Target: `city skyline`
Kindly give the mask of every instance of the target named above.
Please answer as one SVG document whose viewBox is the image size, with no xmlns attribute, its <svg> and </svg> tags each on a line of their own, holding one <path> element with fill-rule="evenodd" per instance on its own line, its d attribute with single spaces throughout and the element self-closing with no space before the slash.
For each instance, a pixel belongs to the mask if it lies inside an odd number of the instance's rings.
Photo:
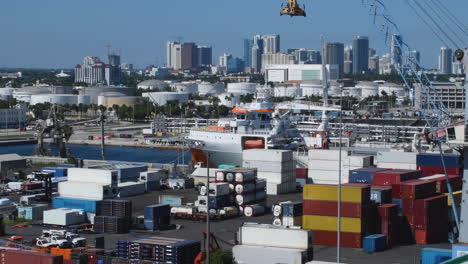
<svg viewBox="0 0 468 264">
<path fill-rule="evenodd" d="M 213 46 L 213 61 L 225 52 L 237 57 L 243 58 L 243 39 L 259 34 L 281 34 L 281 51 L 285 53 L 288 48 L 300 48 L 320 50 L 320 34 L 325 35 L 327 42 L 340 42 L 348 46 L 357 35 L 368 36 L 372 47 L 376 49 L 379 56 L 389 52 L 385 47 L 383 38 L 372 24 L 372 18 L 360 3 L 350 3 L 336 0 L 319 2 L 309 5 L 309 17 L 292 20 L 277 16 L 281 1 L 274 1 L 268 4 L 248 1 L 244 0 L 224 3 L 221 7 L 218 2 L 211 0 L 199 3 L 181 0 L 173 1 L 169 4 L 144 2 L 136 4 L 123 1 L 114 1 L 113 13 L 107 11 L 108 5 L 98 2 L 82 1 L 65 5 L 57 0 L 45 2 L 25 1 L 5 3 L 5 8 L 9 10 L 0 20 L 5 27 L 4 34 L 10 38 L 0 44 L 0 67 L 49 68 L 72 68 L 83 56 L 97 56 L 104 57 L 106 53 L 105 45 L 110 44 L 123 51 L 122 61 L 132 63 L 138 68 L 153 64 L 161 66 L 165 64 L 166 44 L 168 40 L 177 41 L 178 37 L 183 37 L 182 42 L 194 42 L 200 45 Z M 423 24 L 416 20 L 403 1 L 392 2 L 391 12 L 401 26 L 403 38 L 415 49 L 421 52 L 422 64 L 428 68 L 437 68 L 439 49 L 443 45 Z M 453 12 L 459 15 L 468 3 L 452 0 L 447 2 L 448 7 L 459 6 Z M 166 8 L 179 11 L 181 19 L 171 19 L 171 12 L 153 12 Z M 198 11 L 208 7 L 211 15 L 199 17 Z M 256 18 L 259 14 L 254 10 L 261 10 L 263 18 L 252 23 L 247 17 Z M 334 20 L 331 24 L 327 10 L 333 10 Z M 252 6 L 252 10 L 243 8 L 247 5 Z M 353 23 L 349 26 L 351 14 Z M 82 18 L 85 11 L 87 20 Z M 304 32 L 306 27 L 311 32 Z"/>
</svg>

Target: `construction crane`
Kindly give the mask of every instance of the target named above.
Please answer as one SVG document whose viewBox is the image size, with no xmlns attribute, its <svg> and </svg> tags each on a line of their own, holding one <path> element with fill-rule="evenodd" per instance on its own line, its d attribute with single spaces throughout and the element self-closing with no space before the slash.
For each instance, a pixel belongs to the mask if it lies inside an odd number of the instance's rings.
<svg viewBox="0 0 468 264">
<path fill-rule="evenodd" d="M 64 123 L 64 122 L 58 119 L 57 114 L 58 106 L 55 104 L 50 107 L 47 119 L 43 121 L 38 122 L 37 127 L 37 144 L 35 150 L 35 155 L 46 156 L 50 156 L 51 154 L 49 150 L 45 148 L 44 139 L 45 134 L 49 134 L 49 137 L 53 139 L 53 143 L 58 147 L 59 151 L 59 156 L 62 158 L 66 158 L 68 154 L 65 145 L 65 141 L 68 140 L 72 133 L 72 128 Z"/>
<path fill-rule="evenodd" d="M 297 1 L 298 0 L 288 0 L 285 7 L 281 6 L 283 7 L 280 13 L 281 17 L 283 15 L 288 15 L 292 17 L 297 16 L 299 16 L 306 17 L 305 6 L 302 9 L 300 6 Z"/>
</svg>

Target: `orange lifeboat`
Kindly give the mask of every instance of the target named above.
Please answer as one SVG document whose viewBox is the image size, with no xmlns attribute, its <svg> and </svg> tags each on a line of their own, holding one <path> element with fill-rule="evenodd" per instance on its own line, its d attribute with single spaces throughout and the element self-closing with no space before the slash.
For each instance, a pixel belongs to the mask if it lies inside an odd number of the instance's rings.
<svg viewBox="0 0 468 264">
<path fill-rule="evenodd" d="M 262 139 L 259 139 L 255 140 L 246 140 L 244 144 L 245 149 L 264 149 L 265 147 L 264 141 Z"/>
</svg>

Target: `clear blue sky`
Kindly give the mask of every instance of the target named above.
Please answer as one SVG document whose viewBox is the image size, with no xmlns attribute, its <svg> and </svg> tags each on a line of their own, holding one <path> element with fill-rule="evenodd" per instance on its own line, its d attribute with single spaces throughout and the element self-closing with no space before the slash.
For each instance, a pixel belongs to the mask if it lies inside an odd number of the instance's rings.
<svg viewBox="0 0 468 264">
<path fill-rule="evenodd" d="M 182 36 L 184 41 L 191 41 L 214 46 L 214 63 L 224 51 L 239 56 L 243 55 L 242 39 L 258 34 L 276 33 L 281 35 L 281 50 L 296 47 L 318 49 L 320 45 L 319 34 L 324 34 L 329 41 L 338 41 L 350 44 L 354 35 L 369 35 L 371 40 L 371 47 L 377 48 L 380 54 L 385 52 L 383 39 L 374 26 L 366 8 L 362 4 L 361 0 L 300 0 L 301 4 L 305 4 L 308 14 L 307 18 L 279 17 L 279 11 L 282 0 L 101 0 L 15 0 L 3 1 L 0 21 L 2 37 L 0 43 L 0 67 L 39 67 L 70 68 L 81 61 L 83 56 L 88 55 L 104 57 L 106 53 L 105 45 L 109 43 L 123 51 L 123 59 L 140 67 L 151 64 L 163 64 L 165 60 L 165 42 L 175 36 Z M 423 64 L 429 67 L 437 66 L 438 49 L 442 44 L 413 14 L 403 0 L 381 0 L 389 6 L 395 19 L 401 27 L 405 40 L 422 53 Z M 464 24 L 468 24 L 468 18 L 462 12 L 468 10 L 468 0 L 436 0 L 445 2 Z"/>
</svg>

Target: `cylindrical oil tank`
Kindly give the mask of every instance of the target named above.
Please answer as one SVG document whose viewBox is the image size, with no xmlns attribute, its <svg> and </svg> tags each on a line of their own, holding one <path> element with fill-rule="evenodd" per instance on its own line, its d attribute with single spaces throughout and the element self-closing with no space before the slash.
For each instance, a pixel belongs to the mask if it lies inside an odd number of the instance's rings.
<svg viewBox="0 0 468 264">
<path fill-rule="evenodd" d="M 30 104 L 33 105 L 41 103 L 62 104 L 60 105 L 68 104 L 72 105 L 78 103 L 78 96 L 76 95 L 64 94 L 37 94 L 35 95 L 31 95 Z"/>
<path fill-rule="evenodd" d="M 256 91 L 257 84 L 255 83 L 228 83 L 227 86 L 227 92 L 231 94 L 236 94 L 243 95 L 250 94 L 254 94 Z"/>
<path fill-rule="evenodd" d="M 199 95 L 205 96 L 206 95 L 217 95 L 224 92 L 225 88 L 223 83 L 214 83 L 214 84 L 206 82 L 203 82 L 198 84 L 198 91 Z"/>
<path fill-rule="evenodd" d="M 373 82 L 360 82 L 354 87 L 362 89 L 361 90 L 361 94 L 362 98 L 366 98 L 370 96 L 374 96 L 379 95 L 379 93 L 378 84 Z"/>
<path fill-rule="evenodd" d="M 191 82 L 184 82 L 180 83 L 174 83 L 169 86 L 175 91 L 178 92 L 193 94 L 196 94 L 198 90 L 198 86 L 197 83 Z"/>
</svg>

